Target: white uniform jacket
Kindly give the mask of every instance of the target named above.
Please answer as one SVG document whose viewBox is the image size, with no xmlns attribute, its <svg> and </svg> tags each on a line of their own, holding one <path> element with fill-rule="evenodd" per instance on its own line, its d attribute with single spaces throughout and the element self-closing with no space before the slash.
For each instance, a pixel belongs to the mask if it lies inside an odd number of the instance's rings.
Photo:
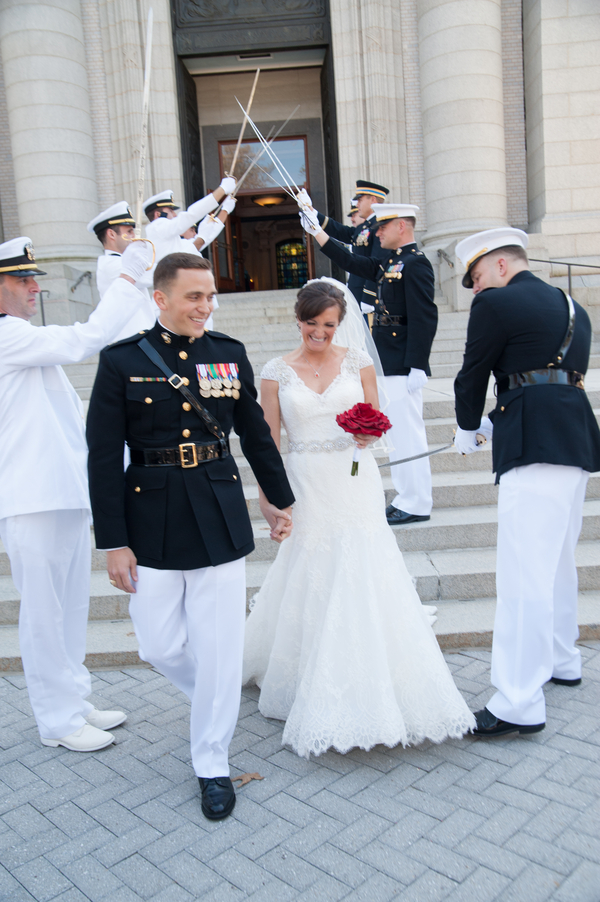
<svg viewBox="0 0 600 902">
<path fill-rule="evenodd" d="M 0 443 L 0 518 L 49 510 L 72 509 L 89 509 L 87 474 L 87 451 L 82 404 L 60 365 L 80 362 L 114 341 L 122 327 L 143 304 L 145 295 L 126 280 L 117 278 L 86 323 L 63 326 L 36 327 L 23 319 L 9 315 L 0 317 L 0 422 L 2 426 L 2 439 Z"/>
<path fill-rule="evenodd" d="M 142 330 L 153 328 L 159 312 L 148 289 L 152 289 L 152 272 L 148 272 L 135 284 L 145 296 L 144 302 L 124 325 L 120 332 L 112 341 L 118 341 L 128 337 Z M 99 293 L 101 299 L 111 284 L 121 275 L 121 255 L 114 251 L 105 249 L 104 254 L 99 256 L 97 262 L 96 280 Z"/>
<path fill-rule="evenodd" d="M 217 207 L 218 203 L 211 193 L 204 198 L 194 203 L 185 211 L 179 212 L 176 217 L 170 219 L 160 217 L 151 222 L 146 226 L 145 233 L 146 237 L 152 241 L 155 247 L 156 255 L 156 263 L 169 254 L 174 253 L 185 252 L 181 245 L 181 236 L 192 226 Z"/>
</svg>

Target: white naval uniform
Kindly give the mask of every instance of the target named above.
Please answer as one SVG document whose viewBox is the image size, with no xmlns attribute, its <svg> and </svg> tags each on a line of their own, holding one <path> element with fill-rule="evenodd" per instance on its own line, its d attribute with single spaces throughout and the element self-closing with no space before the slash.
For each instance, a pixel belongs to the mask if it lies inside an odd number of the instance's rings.
<svg viewBox="0 0 600 902">
<path fill-rule="evenodd" d="M 425 425 L 423 419 L 423 406 L 422 389 L 417 389 L 412 392 L 408 392 L 408 376 L 385 376 L 383 385 L 388 401 L 385 411 L 393 426 L 386 436 L 394 450 L 389 460 L 398 460 L 427 452 L 428 446 Z M 396 509 L 420 516 L 427 516 L 431 514 L 432 506 L 432 482 L 429 458 L 422 459 L 391 467 L 391 477 L 396 494 L 391 503 Z"/>
<path fill-rule="evenodd" d="M 152 276 L 150 271 L 135 284 L 145 296 L 144 304 L 130 317 L 113 341 L 119 341 L 143 330 L 151 329 L 155 324 L 159 311 L 149 292 L 152 288 Z M 104 254 L 99 256 L 97 261 L 96 280 L 99 293 L 101 299 L 111 284 L 121 275 L 121 254 L 108 249 L 104 249 Z"/>
<path fill-rule="evenodd" d="M 578 637 L 577 615 L 578 585 L 575 551 L 582 523 L 582 513 L 589 473 L 578 467 L 543 463 L 534 463 L 507 471 L 500 476 L 498 504 L 497 579 L 497 602 L 493 638 L 491 681 L 497 691 L 486 706 L 497 718 L 513 723 L 530 725 L 544 723 L 546 719 L 543 685 L 553 676 L 565 679 L 581 678 L 581 655 L 575 644 Z"/>
<path fill-rule="evenodd" d="M 87 451 L 82 403 L 60 365 L 80 362 L 108 345 L 143 303 L 145 295 L 125 279 L 117 279 L 85 324 L 36 327 L 23 319 L 9 315 L 0 318 L 0 421 L 4 425 L 0 450 L 0 533 L 11 562 L 13 580 L 21 595 L 19 633 L 21 655 L 34 715 L 42 738 L 60 738 L 81 728 L 92 706 L 84 700 L 90 692 L 90 677 L 83 664 L 90 581 L 90 506 L 87 481 Z"/>
</svg>

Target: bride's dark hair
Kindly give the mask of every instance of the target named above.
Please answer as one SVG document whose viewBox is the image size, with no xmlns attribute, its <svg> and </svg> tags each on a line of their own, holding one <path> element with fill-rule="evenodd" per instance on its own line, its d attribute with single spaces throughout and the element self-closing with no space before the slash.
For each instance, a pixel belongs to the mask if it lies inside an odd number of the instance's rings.
<svg viewBox="0 0 600 902">
<path fill-rule="evenodd" d="M 339 322 L 341 323 L 346 313 L 346 303 L 344 295 L 340 290 L 330 283 L 322 281 L 315 281 L 305 285 L 298 293 L 294 310 L 298 321 L 305 322 L 319 315 L 329 308 L 336 306 L 339 310 Z"/>
</svg>

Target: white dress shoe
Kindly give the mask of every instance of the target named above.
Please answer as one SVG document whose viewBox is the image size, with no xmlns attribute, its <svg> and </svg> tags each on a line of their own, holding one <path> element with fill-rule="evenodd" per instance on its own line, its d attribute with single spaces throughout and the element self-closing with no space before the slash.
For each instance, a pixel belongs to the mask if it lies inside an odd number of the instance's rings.
<svg viewBox="0 0 600 902">
<path fill-rule="evenodd" d="M 120 725 L 125 721 L 127 717 L 126 713 L 119 711 L 106 711 L 93 708 L 85 718 L 90 725 L 100 730 L 110 730 Z"/>
<path fill-rule="evenodd" d="M 45 746 L 55 747 L 62 746 L 73 751 L 95 751 L 103 748 L 111 744 L 114 740 L 114 736 L 109 732 L 104 731 L 88 724 L 86 724 L 78 730 L 64 737 L 57 739 L 46 739 L 41 737 L 41 743 Z"/>
</svg>

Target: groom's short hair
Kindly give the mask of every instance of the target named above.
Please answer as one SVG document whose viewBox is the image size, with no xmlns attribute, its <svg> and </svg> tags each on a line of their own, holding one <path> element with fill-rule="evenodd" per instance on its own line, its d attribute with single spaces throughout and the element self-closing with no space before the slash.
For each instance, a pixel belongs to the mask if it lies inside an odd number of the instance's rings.
<svg viewBox="0 0 600 902">
<path fill-rule="evenodd" d="M 178 271 L 182 269 L 188 270 L 197 269 L 208 270 L 212 271 L 212 267 L 209 260 L 199 255 L 183 252 L 178 252 L 167 255 L 160 260 L 156 267 L 154 278 L 154 289 L 167 293 L 173 282 L 177 279 Z"/>
<path fill-rule="evenodd" d="M 329 282 L 317 280 L 307 283 L 298 293 L 295 308 L 295 313 L 298 320 L 304 322 L 322 314 L 325 310 L 335 306 L 339 311 L 339 322 L 341 323 L 346 313 L 346 302 L 343 292 Z"/>
</svg>

